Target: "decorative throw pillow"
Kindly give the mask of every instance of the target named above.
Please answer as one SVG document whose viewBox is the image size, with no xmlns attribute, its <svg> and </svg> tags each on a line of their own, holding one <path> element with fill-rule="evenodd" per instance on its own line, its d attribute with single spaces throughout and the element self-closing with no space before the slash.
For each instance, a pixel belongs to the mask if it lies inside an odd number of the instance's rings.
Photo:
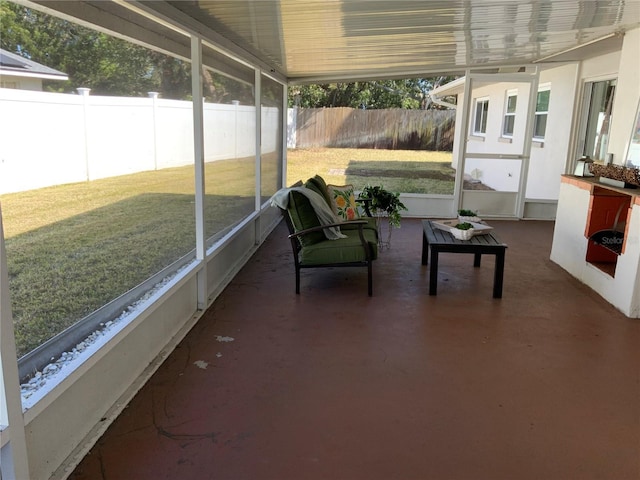
<svg viewBox="0 0 640 480">
<path fill-rule="evenodd" d="M 346 185 L 342 186 L 328 185 L 328 190 L 330 194 L 332 207 L 337 216 L 346 221 L 358 219 L 359 217 L 357 206 L 355 200 L 354 188 L 353 185 Z"/>
</svg>

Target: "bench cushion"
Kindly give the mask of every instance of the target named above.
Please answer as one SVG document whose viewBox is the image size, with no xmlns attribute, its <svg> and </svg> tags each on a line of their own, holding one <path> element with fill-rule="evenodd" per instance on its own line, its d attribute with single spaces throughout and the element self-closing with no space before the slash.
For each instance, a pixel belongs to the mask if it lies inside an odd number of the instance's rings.
<svg viewBox="0 0 640 480">
<path fill-rule="evenodd" d="M 325 240 L 309 245 L 304 245 L 299 254 L 300 262 L 305 265 L 313 265 L 334 264 L 366 261 L 366 254 L 361 244 L 359 235 L 357 230 L 348 230 L 341 232 L 348 236 L 346 238 L 335 240 Z M 377 258 L 377 241 L 376 232 L 365 228 L 363 232 L 371 250 L 372 260 Z"/>
<path fill-rule="evenodd" d="M 306 229 L 319 226 L 320 222 L 308 198 L 296 191 L 289 192 L 289 204 L 287 209 L 293 225 L 296 232 Z M 323 241 L 327 239 L 322 230 L 298 237 L 300 244 L 304 247 Z"/>
<path fill-rule="evenodd" d="M 313 190 L 321 195 L 325 200 L 329 206 L 333 209 L 332 204 L 331 198 L 326 182 L 320 175 L 316 175 L 306 181 L 305 187 Z"/>
<path fill-rule="evenodd" d="M 327 185 L 322 177 L 318 175 L 309 179 L 308 179 L 304 186 L 323 196 L 327 201 L 328 205 L 335 211 L 335 209 L 331 201 Z M 367 221 L 367 225 L 363 228 L 375 231 L 376 237 L 377 239 L 377 227 L 375 218 L 364 216 L 358 218 L 358 220 L 363 220 Z M 358 229 L 357 225 L 350 226 L 348 225 L 344 225 L 340 227 L 341 231 L 353 229 L 357 230 Z"/>
</svg>

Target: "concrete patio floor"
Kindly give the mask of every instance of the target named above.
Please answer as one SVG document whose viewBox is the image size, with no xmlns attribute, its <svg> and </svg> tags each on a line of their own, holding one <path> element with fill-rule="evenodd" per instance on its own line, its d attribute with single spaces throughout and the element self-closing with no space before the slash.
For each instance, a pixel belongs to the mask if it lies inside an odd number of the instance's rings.
<svg viewBox="0 0 640 480">
<path fill-rule="evenodd" d="M 629 319 L 549 260 L 554 223 L 531 221 L 491 221 L 508 246 L 503 299 L 492 299 L 493 255 L 485 258 L 480 269 L 473 269 L 473 255 L 441 254 L 437 297 L 428 296 L 428 266 L 421 266 L 421 221 L 404 218 L 401 229 L 393 232 L 392 245 L 374 264 L 374 297 L 366 294 L 366 269 L 304 270 L 300 296 L 294 294 L 294 267 L 284 225 L 279 226 L 71 475 L 70 479 L 184 479 L 333 479 L 542 480 L 589 479 L 636 480 L 640 478 L 640 319 Z"/>
</svg>

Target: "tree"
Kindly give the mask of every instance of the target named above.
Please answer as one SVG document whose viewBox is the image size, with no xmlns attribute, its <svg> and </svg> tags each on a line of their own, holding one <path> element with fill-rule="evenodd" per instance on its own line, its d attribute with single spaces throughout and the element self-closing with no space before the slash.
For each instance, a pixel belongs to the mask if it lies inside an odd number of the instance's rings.
<svg viewBox="0 0 640 480">
<path fill-rule="evenodd" d="M 47 91 L 70 92 L 79 87 L 90 87 L 93 94 L 131 96 L 145 96 L 150 91 L 159 91 L 166 98 L 185 98 L 191 95 L 190 67 L 188 63 L 105 34 L 43 13 L 33 9 L 5 1 L 0 1 L 0 47 L 67 74 L 70 80 L 64 82 L 52 81 L 44 83 Z"/>
<path fill-rule="evenodd" d="M 345 83 L 307 85 L 290 87 L 288 102 L 290 107 L 297 106 L 308 108 L 337 107 L 345 107 L 375 109 L 395 108 L 414 109 L 421 109 L 434 108 L 428 94 L 432 89 L 454 79 L 455 77 L 438 76 L 439 77 Z"/>
</svg>

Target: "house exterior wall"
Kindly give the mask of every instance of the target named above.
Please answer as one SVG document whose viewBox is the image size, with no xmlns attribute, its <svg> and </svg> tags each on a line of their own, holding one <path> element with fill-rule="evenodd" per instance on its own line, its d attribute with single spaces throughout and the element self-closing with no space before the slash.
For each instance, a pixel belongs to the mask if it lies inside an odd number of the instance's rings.
<svg viewBox="0 0 640 480">
<path fill-rule="evenodd" d="M 570 140 L 572 136 L 572 123 L 569 118 L 574 110 L 576 77 L 578 70 L 578 65 L 573 64 L 542 71 L 540 75 L 540 85 L 549 85 L 551 89 L 548 120 L 544 142 L 533 142 L 530 154 L 530 161 L 525 194 L 527 199 L 546 200 L 557 200 L 559 196 L 560 180 L 560 175 L 565 173 L 567 162 L 570 156 Z"/>
<path fill-rule="evenodd" d="M 42 91 L 42 79 L 10 75 L 4 74 L 0 74 L 0 88 L 5 88 L 25 90 L 34 91 Z"/>
<path fill-rule="evenodd" d="M 625 236 L 625 247 L 622 254 L 618 256 L 614 275 L 607 274 L 586 260 L 586 254 L 589 241 L 585 234 L 594 186 L 588 181 L 565 175 L 561 184 L 551 255 L 552 260 L 630 317 L 640 318 L 640 198 L 633 190 L 629 191 L 632 201 L 629 211 Z M 621 51 L 585 60 L 582 65 L 579 94 L 581 99 L 584 82 L 618 78 L 613 106 L 608 150 L 613 156 L 613 163 L 624 164 L 640 100 L 640 64 L 637 60 L 640 46 L 640 28 L 626 33 Z"/>
<path fill-rule="evenodd" d="M 624 164 L 629 146 L 631 136 L 636 120 L 636 113 L 640 103 L 640 63 L 639 59 L 640 43 L 640 28 L 625 33 L 624 44 L 619 56 L 619 70 L 616 95 L 614 99 L 613 114 L 610 136 L 609 153 L 613 153 L 613 163 Z"/>
<path fill-rule="evenodd" d="M 599 80 L 616 77 L 620 66 L 620 56 L 621 52 L 613 52 L 608 54 L 597 56 L 583 61 L 581 67 L 581 78 L 588 80 Z"/>
<path fill-rule="evenodd" d="M 523 153 L 525 126 L 524 120 L 530 88 L 528 84 L 518 83 L 492 83 L 474 88 L 471 97 L 473 102 L 470 114 L 469 134 L 467 138 L 467 153 L 496 154 L 510 154 L 515 155 Z M 511 192 L 517 192 L 519 183 L 521 160 L 511 160 L 481 159 L 467 158 L 465 162 L 465 173 L 498 191 Z M 518 97 L 513 136 L 509 138 L 502 136 L 504 110 L 507 92 L 517 90 Z M 474 135 L 472 127 L 475 118 L 474 107 L 477 98 L 488 98 L 489 104 L 486 133 L 484 136 Z"/>
<path fill-rule="evenodd" d="M 567 112 L 573 112 L 577 65 L 566 65 L 541 72 L 539 82 L 540 86 L 549 86 L 551 90 L 546 132 L 544 141 L 534 141 L 531 151 L 531 157 L 526 189 L 526 198 L 540 200 L 557 200 L 559 192 L 560 174 L 564 173 L 571 135 L 571 122 L 567 122 Z M 501 82 L 475 87 L 471 96 L 472 100 L 479 98 L 489 98 L 489 106 L 487 130 L 485 137 L 468 135 L 467 151 L 473 153 L 522 154 L 525 136 L 525 118 L 530 87 L 522 83 L 507 83 Z M 475 169 L 481 172 L 480 180 L 486 185 L 499 191 L 516 192 L 518 188 L 520 161 L 514 160 L 505 160 L 467 159 L 464 171 L 469 174 Z M 504 109 L 507 92 L 516 89 L 518 96 L 513 136 L 510 140 L 502 136 Z M 463 134 L 469 129 L 469 125 L 464 128 L 461 124 L 462 111 L 464 107 L 462 95 L 458 95 L 459 100 L 456 117 L 456 136 Z M 458 141 L 454 141 L 453 165 L 456 169 L 459 160 Z M 474 118 L 473 107 L 470 113 L 470 123 Z"/>
<path fill-rule="evenodd" d="M 614 100 L 609 149 L 613 156 L 613 162 L 619 164 L 625 163 L 631 135 L 640 99 L 640 63 L 637 58 L 640 47 L 640 28 L 625 33 L 622 50 L 584 60 L 579 63 L 568 64 L 540 71 L 539 87 L 549 86 L 551 92 L 546 132 L 544 141 L 534 141 L 531 148 L 529 169 L 526 186 L 526 200 L 556 202 L 559 197 L 561 173 L 572 173 L 575 159 L 579 157 L 573 140 L 578 130 L 584 82 L 617 79 L 617 88 Z M 461 135 L 468 135 L 467 149 L 471 153 L 520 153 L 525 126 L 522 117 L 526 105 L 525 92 L 519 91 L 513 139 L 510 144 L 501 137 L 501 132 L 506 92 L 515 85 L 507 83 L 495 83 L 475 87 L 471 99 L 486 97 L 490 100 L 486 135 L 482 137 L 469 135 L 469 125 L 461 125 L 464 103 L 463 95 L 459 93 L 456 117 L 456 139 Z M 517 191 L 517 180 L 512 171 L 518 165 L 486 160 L 468 160 L 465 166 L 465 173 L 469 174 L 474 170 L 481 175 L 479 179 L 488 186 L 500 191 Z M 452 167 L 457 168 L 460 156 L 458 139 L 454 143 Z M 473 122 L 474 114 L 472 105 L 469 122 Z"/>
</svg>

